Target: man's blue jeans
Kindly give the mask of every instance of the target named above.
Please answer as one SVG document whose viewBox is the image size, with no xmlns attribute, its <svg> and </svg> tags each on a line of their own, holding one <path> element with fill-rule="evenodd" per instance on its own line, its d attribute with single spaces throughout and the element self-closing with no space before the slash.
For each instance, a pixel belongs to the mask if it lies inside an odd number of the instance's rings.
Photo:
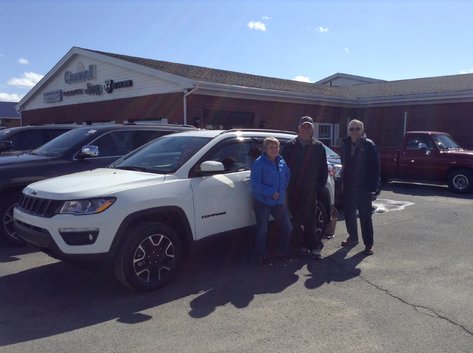
<svg viewBox="0 0 473 353">
<path fill-rule="evenodd" d="M 291 221 L 290 220 L 288 210 L 285 204 L 272 206 L 267 205 L 253 198 L 253 203 L 256 219 L 256 249 L 258 257 L 268 257 L 267 244 L 267 232 L 270 214 L 272 215 L 279 227 L 279 236 L 278 249 L 280 253 L 288 254 L 290 237 L 292 229 Z"/>
</svg>

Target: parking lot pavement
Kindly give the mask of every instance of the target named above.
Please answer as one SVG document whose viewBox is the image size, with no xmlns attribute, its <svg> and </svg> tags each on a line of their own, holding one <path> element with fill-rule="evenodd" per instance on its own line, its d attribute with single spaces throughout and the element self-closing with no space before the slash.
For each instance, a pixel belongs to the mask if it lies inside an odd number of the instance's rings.
<svg viewBox="0 0 473 353">
<path fill-rule="evenodd" d="M 409 203 L 407 207 L 374 214 L 375 240 L 375 256 L 363 257 L 361 244 L 351 249 L 340 248 L 340 243 L 346 236 L 343 220 L 338 222 L 335 237 L 325 242 L 324 259 L 319 261 L 302 258 L 286 267 L 279 263 L 269 268 L 256 267 L 251 256 L 251 237 L 240 235 L 210 242 L 187 262 L 175 280 L 159 291 L 151 293 L 135 293 L 122 288 L 107 271 L 99 269 L 81 269 L 59 262 L 29 248 L 14 248 L 0 242 L 0 349 L 1 353 L 45 352 L 375 352 L 473 352 L 472 292 L 473 284 L 473 263 L 471 252 L 473 245 L 472 195 L 453 195 L 441 188 L 401 184 L 388 184 L 378 199 Z"/>
</svg>

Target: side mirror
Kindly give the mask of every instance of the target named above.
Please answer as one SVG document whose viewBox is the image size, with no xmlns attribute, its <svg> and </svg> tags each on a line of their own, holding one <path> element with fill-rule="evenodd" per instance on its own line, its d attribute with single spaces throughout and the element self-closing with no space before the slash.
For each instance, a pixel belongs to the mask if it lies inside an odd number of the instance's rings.
<svg viewBox="0 0 473 353">
<path fill-rule="evenodd" d="M 79 157 L 84 158 L 91 157 L 95 157 L 99 155 L 99 150 L 98 146 L 92 145 L 86 145 L 84 146 L 83 146 L 79 154 Z"/>
<path fill-rule="evenodd" d="M 8 151 L 13 149 L 13 145 L 12 141 L 6 140 L 8 141 L 0 141 L 0 152 Z"/>
<path fill-rule="evenodd" d="M 225 170 L 223 163 L 216 161 L 205 161 L 201 163 L 200 168 L 201 172 L 206 174 L 210 174 L 220 172 L 224 172 Z"/>
</svg>

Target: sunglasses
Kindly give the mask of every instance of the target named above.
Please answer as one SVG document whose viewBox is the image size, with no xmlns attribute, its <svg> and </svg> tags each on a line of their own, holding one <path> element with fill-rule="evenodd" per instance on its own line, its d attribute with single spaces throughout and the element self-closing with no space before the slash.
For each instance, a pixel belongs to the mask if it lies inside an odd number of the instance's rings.
<svg viewBox="0 0 473 353">
<path fill-rule="evenodd" d="M 361 131 L 361 128 L 359 127 L 351 127 L 350 126 L 349 131 Z"/>
</svg>

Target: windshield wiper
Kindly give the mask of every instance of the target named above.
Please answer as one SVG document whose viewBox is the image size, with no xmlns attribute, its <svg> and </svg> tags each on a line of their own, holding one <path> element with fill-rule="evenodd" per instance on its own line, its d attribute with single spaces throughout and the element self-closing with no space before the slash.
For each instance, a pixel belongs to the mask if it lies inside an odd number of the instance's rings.
<svg viewBox="0 0 473 353">
<path fill-rule="evenodd" d="M 117 169 L 126 170 L 140 171 L 145 172 L 150 172 L 150 170 L 149 169 L 145 167 L 133 166 L 114 166 L 113 168 Z"/>
</svg>

